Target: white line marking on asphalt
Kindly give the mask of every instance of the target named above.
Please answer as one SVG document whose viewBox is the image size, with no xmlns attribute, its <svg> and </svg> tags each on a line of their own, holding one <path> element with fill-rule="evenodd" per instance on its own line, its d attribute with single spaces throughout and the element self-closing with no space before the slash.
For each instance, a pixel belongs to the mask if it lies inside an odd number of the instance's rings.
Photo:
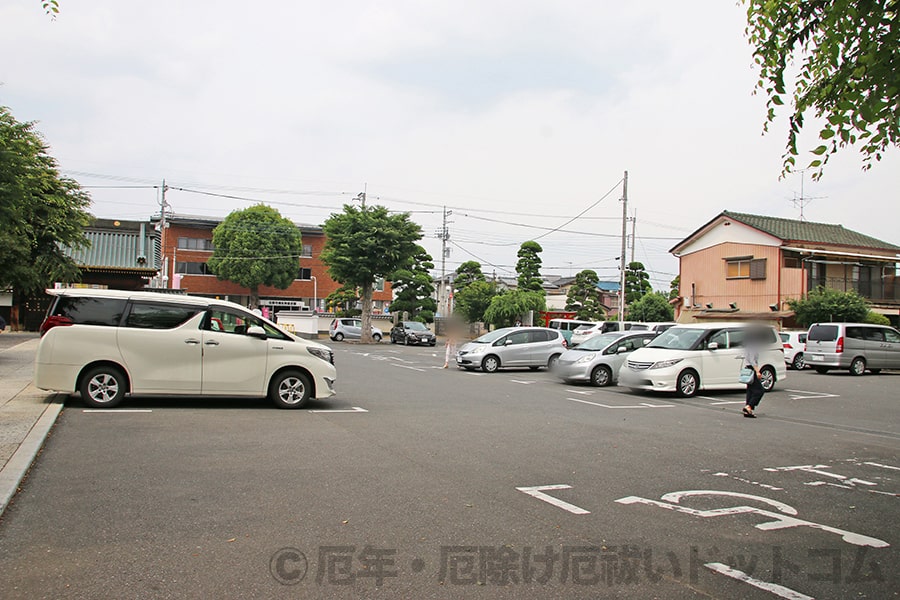
<svg viewBox="0 0 900 600">
<path fill-rule="evenodd" d="M 744 483 L 761 487 L 775 491 L 783 491 L 783 488 L 778 487 L 766 484 L 741 477 L 724 472 L 713 473 L 713 476 L 722 477 L 728 477 L 737 481 Z"/>
<path fill-rule="evenodd" d="M 647 403 L 641 403 L 638 405 L 634 405 L 612 406 L 575 398 L 567 398 L 567 400 L 609 409 L 632 409 L 655 408 L 663 408 L 674 407 L 674 405 L 667 404 L 663 405 L 658 405 Z"/>
<path fill-rule="evenodd" d="M 309 413 L 365 413 L 369 412 L 369 411 L 360 407 L 353 407 L 350 409 L 324 409 L 308 410 Z"/>
<path fill-rule="evenodd" d="M 743 400 L 740 400 L 742 401 L 724 401 L 710 402 L 710 405 L 718 405 L 737 404 L 743 404 L 747 401 Z"/>
<path fill-rule="evenodd" d="M 565 484 L 550 485 L 526 487 L 517 487 L 516 489 L 538 499 L 542 500 L 550 504 L 563 509 L 574 514 L 590 514 L 590 512 L 579 507 L 556 498 L 544 493 L 545 490 L 556 490 L 571 489 L 572 486 Z"/>
<path fill-rule="evenodd" d="M 864 462 L 863 464 L 882 468 L 896 470 L 900 470 L 900 467 L 893 466 L 872 462 Z"/>
<path fill-rule="evenodd" d="M 703 564 L 706 568 L 719 573 L 736 580 L 741 581 L 765 591 L 766 591 L 788 600 L 814 600 L 813 597 L 806 595 L 781 585 L 756 579 L 741 571 L 733 568 L 721 563 L 715 562 Z"/>
<path fill-rule="evenodd" d="M 393 366 L 413 370 L 420 372 L 424 372 L 427 370 L 420 368 L 411 366 L 392 363 L 390 363 L 392 367 Z"/>
<path fill-rule="evenodd" d="M 537 382 L 535 381 L 530 381 L 518 380 L 512 379 L 511 382 L 525 385 L 529 385 Z"/>
<path fill-rule="evenodd" d="M 793 392 L 790 397 L 792 400 L 805 399 L 810 399 L 833 398 L 839 397 L 839 394 L 832 394 L 821 392 L 808 391 L 800 390 L 786 389 L 787 392 Z"/>
<path fill-rule="evenodd" d="M 593 395 L 594 392 L 592 391 L 577 390 L 571 389 L 567 389 L 566 392 L 575 394 L 586 395 Z"/>
<path fill-rule="evenodd" d="M 114 414 L 137 413 L 150 413 L 154 412 L 150 409 L 120 409 L 112 408 L 110 409 L 83 409 L 82 412 L 85 413 L 109 413 Z"/>
</svg>

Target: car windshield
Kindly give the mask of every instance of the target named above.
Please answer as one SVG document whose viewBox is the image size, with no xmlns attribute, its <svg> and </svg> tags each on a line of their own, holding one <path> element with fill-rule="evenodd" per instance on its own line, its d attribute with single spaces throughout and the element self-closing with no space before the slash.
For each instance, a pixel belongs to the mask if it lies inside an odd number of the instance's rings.
<svg viewBox="0 0 900 600">
<path fill-rule="evenodd" d="M 645 347 L 685 350 L 691 349 L 705 332 L 705 329 L 700 329 L 684 327 L 672 327 L 655 338 Z"/>
<path fill-rule="evenodd" d="M 591 330 L 596 326 L 592 325 L 581 325 L 574 330 L 577 332 L 586 332 Z"/>
<path fill-rule="evenodd" d="M 414 322 L 405 322 L 404 324 L 406 328 L 411 330 L 418 331 L 429 331 L 421 322 L 416 321 Z"/>
<path fill-rule="evenodd" d="M 598 351 L 603 349 L 611 343 L 620 338 L 622 336 L 607 333 L 593 336 L 577 346 L 574 350 L 579 350 Z"/>
<path fill-rule="evenodd" d="M 499 339 L 508 333 L 508 329 L 500 329 L 487 333 L 472 341 L 474 343 L 484 344 L 488 343 L 492 343 Z"/>
</svg>

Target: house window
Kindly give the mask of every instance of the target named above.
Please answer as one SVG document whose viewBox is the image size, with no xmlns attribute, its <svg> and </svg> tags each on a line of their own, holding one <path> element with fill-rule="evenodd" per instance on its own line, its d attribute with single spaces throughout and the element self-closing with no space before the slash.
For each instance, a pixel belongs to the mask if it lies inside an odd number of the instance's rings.
<svg viewBox="0 0 900 600">
<path fill-rule="evenodd" d="M 183 237 L 179 237 L 177 247 L 180 249 L 193 250 L 210 251 L 214 250 L 213 244 L 211 239 L 206 239 Z"/>
<path fill-rule="evenodd" d="M 310 244 L 302 244 L 301 253 L 301 257 L 303 257 L 308 258 L 313 256 L 312 251 L 312 245 Z"/>
<path fill-rule="evenodd" d="M 311 280 L 311 268 L 300 268 L 297 279 L 304 280 Z"/>
<path fill-rule="evenodd" d="M 380 277 L 378 277 L 375 282 L 374 287 L 374 291 L 379 292 L 383 292 L 385 288 L 384 289 L 385 282 L 384 278 Z"/>
<path fill-rule="evenodd" d="M 741 278 L 750 278 L 750 265 L 751 259 L 747 258 L 742 258 L 740 259 L 728 259 L 726 263 L 726 278 L 730 279 Z"/>
<path fill-rule="evenodd" d="M 209 270 L 208 265 L 204 262 L 184 262 L 178 261 L 176 264 L 176 273 L 191 275 L 212 275 L 213 273 Z"/>
</svg>

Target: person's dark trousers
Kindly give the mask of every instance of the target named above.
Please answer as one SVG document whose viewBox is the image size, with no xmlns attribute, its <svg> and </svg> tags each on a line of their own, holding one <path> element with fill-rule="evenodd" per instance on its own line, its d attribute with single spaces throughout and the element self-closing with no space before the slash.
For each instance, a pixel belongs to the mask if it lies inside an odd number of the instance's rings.
<svg viewBox="0 0 900 600">
<path fill-rule="evenodd" d="M 752 380 L 747 386 L 746 399 L 746 404 L 755 410 L 764 395 L 765 391 L 761 383 L 755 373 L 754 374 Z"/>
</svg>

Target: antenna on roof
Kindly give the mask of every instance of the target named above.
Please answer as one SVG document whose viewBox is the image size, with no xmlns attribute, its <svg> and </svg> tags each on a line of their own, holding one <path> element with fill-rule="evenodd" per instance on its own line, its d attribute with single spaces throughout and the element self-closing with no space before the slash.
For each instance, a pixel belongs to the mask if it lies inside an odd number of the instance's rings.
<svg viewBox="0 0 900 600">
<path fill-rule="evenodd" d="M 799 208 L 800 212 L 800 220 L 801 222 L 805 221 L 804 212 L 804 207 L 809 204 L 813 200 L 826 198 L 826 196 L 818 197 L 808 197 L 804 196 L 804 181 L 806 169 L 797 170 L 801 175 L 801 185 L 799 198 L 794 191 L 794 198 L 789 201 L 793 204 L 795 208 Z"/>
</svg>

